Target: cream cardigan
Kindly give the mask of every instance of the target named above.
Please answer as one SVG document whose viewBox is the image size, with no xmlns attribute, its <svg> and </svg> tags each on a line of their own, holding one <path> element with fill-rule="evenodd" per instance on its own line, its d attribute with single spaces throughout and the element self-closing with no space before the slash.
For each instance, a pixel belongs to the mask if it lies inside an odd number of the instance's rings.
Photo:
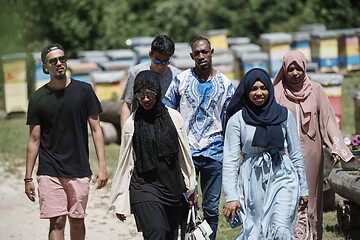
<svg viewBox="0 0 360 240">
<path fill-rule="evenodd" d="M 130 214 L 130 196 L 129 192 L 130 180 L 132 176 L 134 168 L 135 154 L 133 147 L 132 141 L 134 130 L 134 114 L 132 114 L 125 123 L 122 132 L 121 143 L 118 164 L 112 183 L 110 195 L 110 202 L 109 209 L 114 211 L 119 214 Z M 188 190 L 186 195 L 190 196 L 195 191 L 196 181 L 195 167 L 194 167 L 187 137 L 184 127 L 183 119 L 179 113 L 174 109 L 168 108 L 169 113 L 176 128 L 178 134 L 179 150 L 179 155 L 178 157 L 185 184 Z"/>
</svg>

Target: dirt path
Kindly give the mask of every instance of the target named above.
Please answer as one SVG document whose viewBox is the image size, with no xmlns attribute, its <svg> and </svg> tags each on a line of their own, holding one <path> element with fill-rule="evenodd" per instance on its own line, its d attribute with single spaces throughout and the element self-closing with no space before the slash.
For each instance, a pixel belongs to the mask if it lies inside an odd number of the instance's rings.
<svg viewBox="0 0 360 240">
<path fill-rule="evenodd" d="M 38 198 L 35 203 L 29 201 L 24 192 L 24 185 L 21 178 L 5 172 L 0 167 L 0 214 L 1 218 L 0 225 L 0 239 L 7 240 L 32 240 L 47 239 L 48 230 L 49 224 L 49 220 L 40 220 L 39 215 Z M 134 218 L 130 215 L 125 223 L 121 223 L 115 216 L 113 212 L 107 211 L 107 207 L 109 195 L 109 190 L 104 189 L 98 190 L 91 186 L 87 212 L 88 216 L 85 219 L 87 229 L 86 238 L 88 240 L 135 239 L 133 240 L 142 239 L 141 234 L 137 233 Z M 69 240 L 69 227 L 67 224 L 65 238 Z"/>
</svg>

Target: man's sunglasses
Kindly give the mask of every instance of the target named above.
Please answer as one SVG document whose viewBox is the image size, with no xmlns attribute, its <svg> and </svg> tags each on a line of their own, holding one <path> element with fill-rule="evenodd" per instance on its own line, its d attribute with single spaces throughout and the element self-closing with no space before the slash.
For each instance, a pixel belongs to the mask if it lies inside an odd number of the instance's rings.
<svg viewBox="0 0 360 240">
<path fill-rule="evenodd" d="M 47 61 L 48 62 L 52 65 L 56 65 L 59 60 L 61 63 L 65 63 L 67 61 L 67 57 L 65 56 L 61 56 L 57 58 L 52 58 Z"/>
<path fill-rule="evenodd" d="M 139 101 L 144 99 L 146 97 L 150 100 L 155 99 L 157 95 L 157 93 L 152 91 L 150 92 L 144 93 L 140 92 L 136 93 L 135 96 Z"/>
<path fill-rule="evenodd" d="M 161 61 L 156 59 L 151 61 L 153 61 L 153 63 L 157 64 L 161 64 L 166 66 L 170 64 L 172 62 L 168 61 Z"/>
</svg>

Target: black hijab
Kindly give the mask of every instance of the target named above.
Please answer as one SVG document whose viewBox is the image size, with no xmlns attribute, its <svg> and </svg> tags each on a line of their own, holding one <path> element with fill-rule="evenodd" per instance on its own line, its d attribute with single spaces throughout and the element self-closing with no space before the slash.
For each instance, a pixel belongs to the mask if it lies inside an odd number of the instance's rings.
<svg viewBox="0 0 360 240">
<path fill-rule="evenodd" d="M 157 74 L 150 71 L 149 69 L 141 72 L 136 76 L 133 89 L 134 94 L 144 88 L 149 89 L 157 93 L 156 98 L 156 102 L 152 109 L 148 110 L 144 109 L 138 101 L 138 107 L 135 113 L 134 126 L 133 146 L 136 156 L 135 166 L 138 173 L 148 172 L 156 168 L 158 163 L 159 158 L 163 158 L 167 161 L 172 161 L 173 159 L 177 159 L 178 149 L 178 138 L 176 129 L 167 109 L 161 100 L 161 88 Z"/>
<path fill-rule="evenodd" d="M 283 148 L 284 150 L 284 139 L 282 130 L 280 124 L 287 120 L 287 109 L 276 102 L 274 95 L 274 87 L 268 74 L 265 70 L 258 68 L 254 68 L 247 72 L 240 83 L 227 108 L 227 120 L 238 111 L 242 109 L 242 115 L 245 122 L 256 127 L 252 146 L 268 148 L 270 154 L 273 155 Z M 256 106 L 249 98 L 249 92 L 256 81 L 261 81 L 268 90 L 269 96 L 266 102 L 261 106 Z"/>
</svg>

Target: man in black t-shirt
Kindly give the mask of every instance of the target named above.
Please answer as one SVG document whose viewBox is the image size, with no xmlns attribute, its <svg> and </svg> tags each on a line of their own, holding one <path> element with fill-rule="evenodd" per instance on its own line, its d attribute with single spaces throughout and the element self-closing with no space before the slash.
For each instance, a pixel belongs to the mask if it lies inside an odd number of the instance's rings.
<svg viewBox="0 0 360 240">
<path fill-rule="evenodd" d="M 93 177 L 93 183 L 98 183 L 97 189 L 104 187 L 108 180 L 104 150 L 104 142 L 103 135 L 100 125 L 99 114 L 102 110 L 100 103 L 90 84 L 71 79 L 66 76 L 67 62 L 63 47 L 59 44 L 51 44 L 44 48 L 41 54 L 44 74 L 50 74 L 50 81 L 32 94 L 29 100 L 27 120 L 30 130 L 30 134 L 27 146 L 25 179 L 25 193 L 31 201 L 35 202 L 35 188 L 32 176 L 37 156 L 39 155 L 39 161 L 37 175 L 40 209 L 40 218 L 50 219 L 49 239 L 63 239 L 66 219 L 69 218 L 71 239 L 85 239 L 85 229 L 84 220 L 89 191 L 89 185 L 92 173 L 90 168 L 89 159 L 88 136 L 88 123 L 90 127 L 98 159 L 98 168 Z"/>
</svg>

